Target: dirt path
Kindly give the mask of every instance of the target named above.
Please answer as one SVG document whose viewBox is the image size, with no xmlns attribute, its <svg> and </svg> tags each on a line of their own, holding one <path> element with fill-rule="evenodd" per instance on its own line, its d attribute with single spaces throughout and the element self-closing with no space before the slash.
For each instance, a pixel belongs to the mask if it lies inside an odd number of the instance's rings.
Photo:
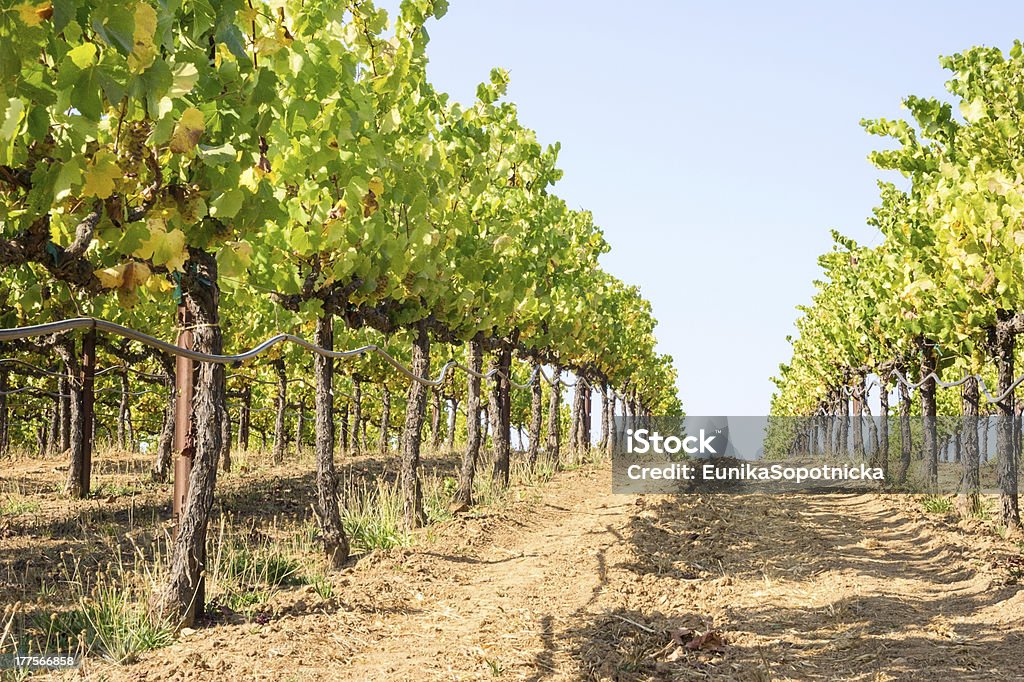
<svg viewBox="0 0 1024 682">
<path fill-rule="evenodd" d="M 129 667 L 94 669 L 115 679 L 412 680 L 857 679 L 1024 679 L 1024 592 L 1014 583 L 1022 574 L 1021 548 L 976 528 L 919 512 L 909 501 L 865 495 L 803 497 L 723 496 L 647 497 L 611 496 L 607 470 L 566 472 L 540 490 L 526 491 L 524 501 L 486 516 L 461 519 L 435 531 L 416 548 L 367 557 L 340 579 L 336 597 L 325 601 L 305 590 L 282 594 L 271 623 L 221 625 L 205 628 Z"/>
<path fill-rule="evenodd" d="M 636 507 L 632 500 L 609 494 L 603 472 L 565 477 L 546 492 L 536 511 L 497 536 L 491 545 L 472 558 L 448 557 L 451 585 L 420 610 L 390 619 L 378 643 L 354 657 L 349 671 L 354 679 L 421 679 L 425 676 L 441 679 L 473 679 L 483 673 L 496 677 L 507 674 L 543 677 L 549 672 L 575 669 L 570 652 L 556 645 L 559 634 L 570 630 L 597 599 L 607 581 L 608 551 L 624 542 L 622 533 Z"/>
</svg>

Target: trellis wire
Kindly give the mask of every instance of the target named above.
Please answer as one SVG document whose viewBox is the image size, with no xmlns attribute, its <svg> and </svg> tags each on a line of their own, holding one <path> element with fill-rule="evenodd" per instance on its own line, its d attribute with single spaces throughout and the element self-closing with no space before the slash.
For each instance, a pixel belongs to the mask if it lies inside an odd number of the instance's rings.
<svg viewBox="0 0 1024 682">
<path fill-rule="evenodd" d="M 345 359 L 369 353 L 376 353 L 401 374 L 414 381 L 428 387 L 436 387 L 442 384 L 450 370 L 459 369 L 469 375 L 485 380 L 493 381 L 496 376 L 504 377 L 511 386 L 519 390 L 529 389 L 540 376 L 552 386 L 557 383 L 545 374 L 540 366 L 536 367 L 526 383 L 518 383 L 499 369 L 495 368 L 483 373 L 475 371 L 454 360 L 448 361 L 442 368 L 437 379 L 419 377 L 381 347 L 371 344 L 344 351 L 328 350 L 292 334 L 279 333 L 248 350 L 234 355 L 209 354 L 180 347 L 139 331 L 98 318 L 83 317 L 15 328 L 0 329 L 0 341 L 16 340 L 66 332 L 79 329 L 96 329 L 130 339 L 172 355 L 185 357 L 195 361 L 219 364 L 233 364 L 255 359 L 278 344 L 288 342 L 324 357 L 335 359 Z M 559 377 L 558 382 L 567 387 L 581 385 L 592 390 L 596 387 L 584 377 L 578 375 L 572 384 Z M 608 389 L 614 398 L 622 398 L 612 389 Z M 116 366 L 102 370 L 106 372 L 122 367 Z"/>
<path fill-rule="evenodd" d="M 973 378 L 978 382 L 980 390 L 989 404 L 995 404 L 1000 402 L 1015 391 L 1017 387 L 1024 383 L 1024 375 L 1015 379 L 1006 390 L 997 395 L 993 395 L 988 388 L 983 377 L 978 374 L 971 374 L 964 376 L 957 380 L 949 382 L 942 381 L 937 374 L 933 372 L 925 376 L 921 381 L 914 383 L 905 377 L 899 370 L 894 369 L 889 372 L 890 377 L 894 376 L 899 382 L 910 390 L 917 390 L 930 380 L 934 380 L 935 385 L 944 389 L 958 387 Z M 861 391 L 868 391 L 872 388 L 880 385 L 873 379 L 866 383 L 862 389 L 845 385 L 840 388 L 848 398 Z"/>
</svg>

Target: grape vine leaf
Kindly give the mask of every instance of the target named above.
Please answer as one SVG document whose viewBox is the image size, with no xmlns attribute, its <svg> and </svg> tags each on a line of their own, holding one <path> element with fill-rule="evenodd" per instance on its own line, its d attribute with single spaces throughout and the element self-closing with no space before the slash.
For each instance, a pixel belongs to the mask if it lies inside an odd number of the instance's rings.
<svg viewBox="0 0 1024 682">
<path fill-rule="evenodd" d="M 82 192 L 83 196 L 94 196 L 100 199 L 106 199 L 112 194 L 115 188 L 115 180 L 123 175 L 117 163 L 114 153 L 106 149 L 100 149 L 95 155 L 85 172 Z"/>
<path fill-rule="evenodd" d="M 190 107 L 183 112 L 173 132 L 169 146 L 170 150 L 175 153 L 189 153 L 196 147 L 205 129 L 205 122 L 203 113 L 194 107 Z"/>
</svg>

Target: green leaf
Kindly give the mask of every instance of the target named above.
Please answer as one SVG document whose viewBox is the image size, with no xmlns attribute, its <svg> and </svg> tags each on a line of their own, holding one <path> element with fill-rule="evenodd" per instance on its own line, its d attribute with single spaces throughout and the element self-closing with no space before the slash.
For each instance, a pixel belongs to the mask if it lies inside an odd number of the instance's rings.
<svg viewBox="0 0 1024 682">
<path fill-rule="evenodd" d="M 289 237 L 289 243 L 292 248 L 301 254 L 305 254 L 310 251 L 311 243 L 306 228 L 302 225 L 296 225 L 291 229 Z"/>
<path fill-rule="evenodd" d="M 960 112 L 969 123 L 975 123 L 985 116 L 986 111 L 983 100 L 978 98 L 969 102 L 965 100 L 960 103 Z"/>
<path fill-rule="evenodd" d="M 80 72 L 71 89 L 70 98 L 71 105 L 86 118 L 95 121 L 99 120 L 103 112 L 103 107 L 101 93 L 101 88 L 98 78 L 98 67 L 91 67 Z"/>
<path fill-rule="evenodd" d="M 122 3 L 107 0 L 93 11 L 92 16 L 91 26 L 102 39 L 126 56 L 132 52 L 135 26 L 135 21 L 131 10 Z"/>
<path fill-rule="evenodd" d="M 75 9 L 75 5 L 74 0 L 53 0 L 52 4 L 54 12 L 52 19 L 53 25 L 53 30 L 55 34 L 60 34 L 74 17 Z"/>
<path fill-rule="evenodd" d="M 214 147 L 209 147 L 202 145 L 198 145 L 203 159 L 207 165 L 215 166 L 236 161 L 237 155 L 237 150 L 229 143 Z"/>
<path fill-rule="evenodd" d="M 82 179 L 82 171 L 80 159 L 78 157 L 74 157 L 62 165 L 57 177 L 54 187 L 54 200 L 58 202 L 62 201 L 70 195 L 71 188 L 80 184 Z"/>
<path fill-rule="evenodd" d="M 241 208 L 244 200 L 244 194 L 242 190 L 235 188 L 225 192 L 210 202 L 210 216 L 220 219 L 226 219 L 235 217 Z"/>
<path fill-rule="evenodd" d="M 198 70 L 194 64 L 186 62 L 186 63 L 176 65 L 173 70 L 173 75 L 171 88 L 167 94 L 172 98 L 179 98 L 189 93 L 193 88 L 198 80 L 199 76 Z"/>
<path fill-rule="evenodd" d="M 186 239 L 184 233 L 177 228 L 168 233 L 160 220 L 151 220 L 147 226 L 149 235 L 134 254 L 141 258 L 151 259 L 155 265 L 165 266 L 170 270 L 181 270 L 187 257 Z"/>
<path fill-rule="evenodd" d="M 20 122 L 22 114 L 24 110 L 24 104 L 21 99 L 16 98 L 10 98 L 5 109 L 3 122 L 0 126 L 0 139 L 10 139 L 15 133 Z"/>
<path fill-rule="evenodd" d="M 219 251 L 217 255 L 219 274 L 232 278 L 237 278 L 244 274 L 251 263 L 252 248 L 247 242 L 242 242 L 226 246 Z"/>
<path fill-rule="evenodd" d="M 389 134 L 398 128 L 401 123 L 401 116 L 397 106 L 390 109 L 390 110 L 383 118 L 380 125 L 380 131 L 384 134 Z"/>
</svg>

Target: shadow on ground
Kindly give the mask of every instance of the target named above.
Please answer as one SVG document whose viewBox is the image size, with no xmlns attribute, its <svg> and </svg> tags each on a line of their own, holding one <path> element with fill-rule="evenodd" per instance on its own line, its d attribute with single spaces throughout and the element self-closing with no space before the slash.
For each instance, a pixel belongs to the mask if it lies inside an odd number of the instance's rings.
<svg viewBox="0 0 1024 682">
<path fill-rule="evenodd" d="M 648 499 L 623 533 L 627 559 L 599 569 L 606 572 L 592 604 L 577 611 L 571 628 L 554 632 L 550 615 L 539 618 L 546 649 L 536 657 L 534 680 L 562 677 L 554 665 L 557 652 L 569 653 L 583 676 L 595 679 L 634 680 L 725 679 L 732 680 L 825 679 L 878 680 L 945 679 L 1021 679 L 1020 659 L 1024 654 L 1024 599 L 1017 598 L 1019 587 L 982 573 L 986 560 L 951 531 L 933 527 L 896 512 L 877 497 L 856 495 L 761 497 L 704 496 Z M 679 643 L 709 631 L 721 632 L 727 644 L 688 648 Z"/>
</svg>

